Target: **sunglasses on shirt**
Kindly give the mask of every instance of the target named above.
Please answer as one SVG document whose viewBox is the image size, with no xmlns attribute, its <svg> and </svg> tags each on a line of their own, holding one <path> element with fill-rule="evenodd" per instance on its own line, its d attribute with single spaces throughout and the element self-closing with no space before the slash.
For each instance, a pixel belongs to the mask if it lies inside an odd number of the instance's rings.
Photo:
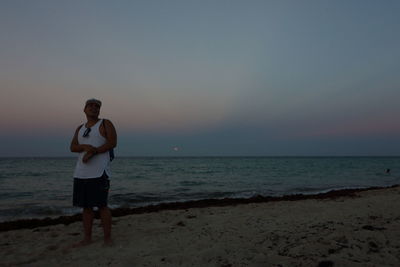
<svg viewBox="0 0 400 267">
<path fill-rule="evenodd" d="M 83 137 L 88 137 L 91 130 L 91 128 L 86 128 L 85 132 L 83 133 Z"/>
</svg>

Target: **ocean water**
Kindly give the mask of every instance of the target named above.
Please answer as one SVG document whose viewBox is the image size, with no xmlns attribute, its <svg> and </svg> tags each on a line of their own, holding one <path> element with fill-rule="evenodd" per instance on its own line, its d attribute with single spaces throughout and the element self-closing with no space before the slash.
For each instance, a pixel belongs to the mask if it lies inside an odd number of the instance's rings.
<svg viewBox="0 0 400 267">
<path fill-rule="evenodd" d="M 335 189 L 354 188 L 364 188 L 374 186 L 388 186 L 400 183 L 400 157 L 218 157 L 148 158 L 117 158 L 112 163 L 111 188 L 109 198 L 110 207 L 136 207 L 160 203 L 215 198 L 228 198 L 251 197 L 256 195 L 271 196 L 278 196 L 302 193 L 309 194 L 324 192 Z M 0 158 L 0 222 L 19 219 L 53 217 L 78 213 L 80 209 L 72 208 L 72 176 L 76 160 L 75 158 Z M 391 173 L 385 173 L 388 168 Z"/>
</svg>

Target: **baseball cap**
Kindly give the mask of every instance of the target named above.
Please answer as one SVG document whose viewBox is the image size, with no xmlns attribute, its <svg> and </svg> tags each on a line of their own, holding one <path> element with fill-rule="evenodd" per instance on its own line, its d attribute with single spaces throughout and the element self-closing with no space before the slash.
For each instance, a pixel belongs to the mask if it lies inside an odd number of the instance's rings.
<svg viewBox="0 0 400 267">
<path fill-rule="evenodd" d="M 90 98 L 92 99 L 88 99 L 85 104 L 85 108 L 88 104 L 92 103 L 95 103 L 101 107 L 102 103 L 101 101 L 94 98 Z"/>
</svg>

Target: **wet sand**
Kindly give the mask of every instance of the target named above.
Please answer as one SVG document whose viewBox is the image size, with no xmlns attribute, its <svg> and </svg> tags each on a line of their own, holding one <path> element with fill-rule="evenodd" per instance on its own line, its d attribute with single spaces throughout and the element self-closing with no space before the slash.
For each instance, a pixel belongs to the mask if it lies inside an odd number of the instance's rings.
<svg viewBox="0 0 400 267">
<path fill-rule="evenodd" d="M 0 266 L 226 266 L 400 266 L 400 187 L 362 190 L 342 190 L 311 196 L 300 195 L 277 198 L 266 198 L 210 200 L 166 204 L 136 209 L 121 209 L 113 211 L 113 230 L 114 246 L 103 248 L 102 229 L 97 219 L 93 230 L 94 242 L 85 247 L 71 249 L 71 245 L 81 240 L 82 227 L 78 216 L 63 217 L 56 219 L 20 221 L 0 224 Z"/>
</svg>

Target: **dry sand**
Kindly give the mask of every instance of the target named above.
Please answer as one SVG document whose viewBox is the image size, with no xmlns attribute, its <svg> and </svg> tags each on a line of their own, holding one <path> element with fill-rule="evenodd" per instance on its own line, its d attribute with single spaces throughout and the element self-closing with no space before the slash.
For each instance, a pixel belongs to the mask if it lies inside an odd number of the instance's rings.
<svg viewBox="0 0 400 267">
<path fill-rule="evenodd" d="M 313 199 L 246 204 L 221 207 L 194 208 L 181 210 L 166 210 L 153 213 L 138 214 L 114 218 L 113 229 L 114 247 L 102 247 L 102 229 L 96 220 L 94 230 L 94 243 L 86 247 L 71 249 L 70 245 L 81 239 L 81 223 L 77 222 L 67 225 L 57 225 L 0 232 L 0 266 L 219 266 L 400 266 L 400 187 L 372 190 L 357 193 L 353 196 L 347 196 L 331 199 Z"/>
</svg>

